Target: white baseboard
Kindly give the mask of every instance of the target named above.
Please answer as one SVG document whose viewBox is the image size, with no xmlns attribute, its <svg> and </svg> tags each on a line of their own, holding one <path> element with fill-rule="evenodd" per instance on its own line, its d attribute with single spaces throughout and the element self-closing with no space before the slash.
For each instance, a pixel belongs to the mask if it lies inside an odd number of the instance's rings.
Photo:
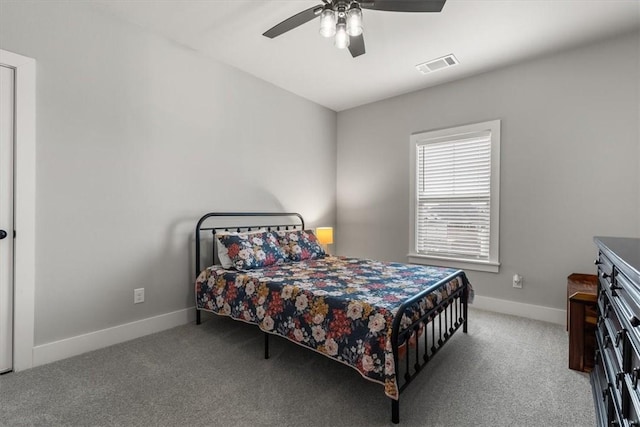
<svg viewBox="0 0 640 427">
<path fill-rule="evenodd" d="M 566 324 L 566 310 L 528 304 L 505 300 L 476 295 L 474 301 L 470 306 L 480 309 L 538 320 L 564 325 Z"/>
<path fill-rule="evenodd" d="M 196 311 L 193 307 L 180 310 L 140 320 L 93 332 L 53 342 L 33 347 L 33 367 L 38 366 L 123 342 L 185 324 L 195 320 Z"/>
</svg>

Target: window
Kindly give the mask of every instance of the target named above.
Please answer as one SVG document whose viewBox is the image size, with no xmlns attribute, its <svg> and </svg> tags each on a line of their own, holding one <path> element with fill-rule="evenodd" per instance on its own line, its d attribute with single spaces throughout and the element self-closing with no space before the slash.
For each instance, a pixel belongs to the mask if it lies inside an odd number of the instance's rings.
<svg viewBox="0 0 640 427">
<path fill-rule="evenodd" d="M 413 262 L 483 271 L 498 272 L 499 266 L 499 170 L 500 148 L 500 120 L 414 134 L 411 138 L 412 228 L 411 232 L 412 240 L 409 259 Z"/>
</svg>

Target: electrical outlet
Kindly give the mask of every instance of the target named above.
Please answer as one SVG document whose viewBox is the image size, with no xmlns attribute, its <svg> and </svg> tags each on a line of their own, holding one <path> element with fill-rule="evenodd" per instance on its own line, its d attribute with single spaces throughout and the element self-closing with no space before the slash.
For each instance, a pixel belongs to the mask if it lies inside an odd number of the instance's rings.
<svg viewBox="0 0 640 427">
<path fill-rule="evenodd" d="M 144 301 L 144 288 L 137 288 L 139 289 L 134 289 L 134 304 L 143 303 Z"/>
<path fill-rule="evenodd" d="M 523 276 L 520 275 L 516 273 L 513 277 L 513 287 L 516 288 L 520 288 L 520 290 L 523 286 Z"/>
</svg>

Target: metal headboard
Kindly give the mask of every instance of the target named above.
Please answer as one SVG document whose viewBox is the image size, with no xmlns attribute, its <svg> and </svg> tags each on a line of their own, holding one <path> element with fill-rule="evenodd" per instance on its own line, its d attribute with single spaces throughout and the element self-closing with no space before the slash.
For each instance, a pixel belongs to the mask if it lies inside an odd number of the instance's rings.
<svg viewBox="0 0 640 427">
<path fill-rule="evenodd" d="M 202 271 L 201 264 L 201 232 L 210 231 L 213 237 L 212 260 L 211 264 L 215 263 L 216 250 L 215 237 L 216 231 L 227 231 L 232 230 L 239 231 L 251 231 L 252 229 L 265 228 L 270 231 L 275 230 L 304 229 L 304 218 L 298 213 L 287 212 L 283 213 L 277 212 L 210 212 L 201 217 L 196 226 L 196 236 L 195 240 L 196 248 L 195 254 L 196 262 L 196 277 Z M 217 226 L 214 224 L 211 226 L 204 226 L 206 221 L 213 217 L 231 219 L 237 219 L 237 224 L 230 225 L 226 224 Z M 269 217 L 269 222 L 257 224 L 245 219 L 247 217 L 260 218 L 266 221 Z M 270 221 L 270 218 L 281 218 L 276 221 Z M 289 219 L 288 223 L 285 219 Z"/>
</svg>

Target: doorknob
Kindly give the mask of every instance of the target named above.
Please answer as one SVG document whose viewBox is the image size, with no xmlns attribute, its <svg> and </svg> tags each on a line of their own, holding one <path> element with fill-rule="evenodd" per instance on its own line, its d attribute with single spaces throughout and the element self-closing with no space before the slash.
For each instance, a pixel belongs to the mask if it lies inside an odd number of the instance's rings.
<svg viewBox="0 0 640 427">
<path fill-rule="evenodd" d="M 7 237 L 7 232 L 4 230 L 0 230 L 0 240 L 1 240 Z"/>
</svg>

